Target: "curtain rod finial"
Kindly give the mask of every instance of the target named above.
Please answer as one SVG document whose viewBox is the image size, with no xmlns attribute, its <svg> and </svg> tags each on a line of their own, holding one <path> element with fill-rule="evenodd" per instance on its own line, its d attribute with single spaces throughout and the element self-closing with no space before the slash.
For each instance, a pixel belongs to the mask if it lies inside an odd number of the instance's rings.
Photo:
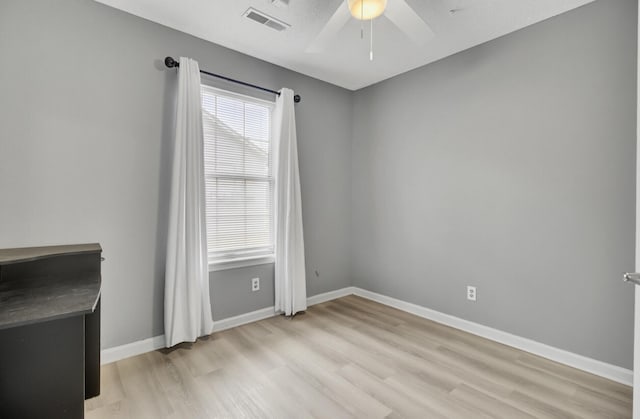
<svg viewBox="0 0 640 419">
<path fill-rule="evenodd" d="M 294 95 L 294 102 L 296 103 L 300 103 L 301 101 L 301 96 L 299 95 Z"/>
<path fill-rule="evenodd" d="M 172 57 L 168 56 L 167 56 L 164 61 L 165 64 L 167 68 L 179 67 L 179 62 L 175 61 Z"/>
</svg>

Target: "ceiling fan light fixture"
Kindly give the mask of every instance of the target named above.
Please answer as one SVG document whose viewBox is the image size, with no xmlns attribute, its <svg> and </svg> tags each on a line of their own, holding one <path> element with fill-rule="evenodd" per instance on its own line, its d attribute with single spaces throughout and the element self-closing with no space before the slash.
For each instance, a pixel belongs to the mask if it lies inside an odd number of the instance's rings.
<svg viewBox="0 0 640 419">
<path fill-rule="evenodd" d="M 361 20 L 370 20 L 374 19 L 383 14 L 386 7 L 387 0 L 347 0 L 348 5 L 351 15 L 355 18 Z"/>
</svg>

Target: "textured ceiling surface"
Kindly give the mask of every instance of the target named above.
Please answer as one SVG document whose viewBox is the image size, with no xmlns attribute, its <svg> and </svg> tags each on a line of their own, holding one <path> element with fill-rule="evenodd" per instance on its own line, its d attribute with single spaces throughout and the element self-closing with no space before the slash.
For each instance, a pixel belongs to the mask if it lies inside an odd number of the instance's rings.
<svg viewBox="0 0 640 419">
<path fill-rule="evenodd" d="M 307 53 L 308 47 L 344 0 L 289 0 L 289 7 L 278 7 L 268 0 L 96 0 L 110 6 L 209 41 L 351 90 L 356 90 L 413 69 L 591 2 L 595 0 L 405 0 L 429 26 L 434 33 L 433 38 L 421 45 L 414 43 L 384 15 L 373 21 L 374 61 L 369 61 L 369 23 L 364 24 L 364 40 L 360 38 L 361 22 L 352 18 L 328 41 L 321 52 Z M 249 6 L 290 25 L 290 29 L 280 32 L 243 17 Z"/>
</svg>

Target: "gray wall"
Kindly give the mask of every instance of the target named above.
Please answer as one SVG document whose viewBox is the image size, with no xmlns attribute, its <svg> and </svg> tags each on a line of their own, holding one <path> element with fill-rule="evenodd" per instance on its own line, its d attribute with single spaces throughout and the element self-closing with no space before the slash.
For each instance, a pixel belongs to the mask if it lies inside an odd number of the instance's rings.
<svg viewBox="0 0 640 419">
<path fill-rule="evenodd" d="M 3 0 L 0 4 L 0 54 L 7 60 L 0 73 L 0 247 L 99 241 L 108 259 L 103 268 L 103 347 L 110 347 L 162 334 L 163 284 L 175 72 L 165 70 L 160 60 L 166 55 L 194 57 L 204 68 L 271 87 L 289 86 L 304 97 L 297 109 L 309 296 L 353 284 L 628 368 L 632 367 L 632 289 L 619 281 L 621 272 L 633 269 L 634 228 L 636 3 L 632 0 L 600 1 L 358 92 L 352 93 L 86 0 Z M 258 266 L 210 273 L 215 320 L 273 305 L 273 265 Z M 465 302 L 465 285 L 478 286 L 478 303 Z M 261 291 L 252 294 L 249 282 L 255 275 L 261 277 Z"/>
<path fill-rule="evenodd" d="M 600 1 L 357 92 L 354 100 L 352 255 L 354 285 L 395 297 L 626 368 L 632 368 L 633 334 L 633 288 L 621 282 L 621 273 L 634 270 L 635 147 L 637 4 L 634 0 Z M 466 284 L 478 286 L 478 301 L 472 304 L 465 299 Z"/>
<path fill-rule="evenodd" d="M 101 242 L 107 262 L 103 265 L 103 347 L 107 348 L 163 334 L 163 285 L 170 169 L 171 127 L 176 72 L 164 69 L 160 60 L 167 55 L 193 57 L 206 69 L 274 88 L 289 87 L 304 97 L 297 109 L 303 207 L 309 295 L 349 286 L 349 254 L 350 188 L 349 184 L 352 93 L 87 0 L 1 0 L 0 5 L 0 54 L 5 60 L 0 73 L 0 248 L 78 242 Z M 263 266 L 211 273 L 214 317 L 218 319 L 273 305 L 273 267 Z M 261 276 L 263 289 L 255 293 L 250 292 L 250 277 Z M 320 277 L 311 274 L 319 269 Z"/>
</svg>

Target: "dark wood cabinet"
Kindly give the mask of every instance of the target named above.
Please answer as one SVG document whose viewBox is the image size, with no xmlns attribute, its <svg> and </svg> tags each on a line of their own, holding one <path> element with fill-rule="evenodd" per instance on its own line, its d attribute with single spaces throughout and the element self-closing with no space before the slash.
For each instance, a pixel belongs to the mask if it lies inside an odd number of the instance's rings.
<svg viewBox="0 0 640 419">
<path fill-rule="evenodd" d="M 97 244 L 11 249 L 0 249 L 0 418 L 84 418 L 84 400 L 100 393 L 100 323 L 101 247 Z"/>
</svg>

